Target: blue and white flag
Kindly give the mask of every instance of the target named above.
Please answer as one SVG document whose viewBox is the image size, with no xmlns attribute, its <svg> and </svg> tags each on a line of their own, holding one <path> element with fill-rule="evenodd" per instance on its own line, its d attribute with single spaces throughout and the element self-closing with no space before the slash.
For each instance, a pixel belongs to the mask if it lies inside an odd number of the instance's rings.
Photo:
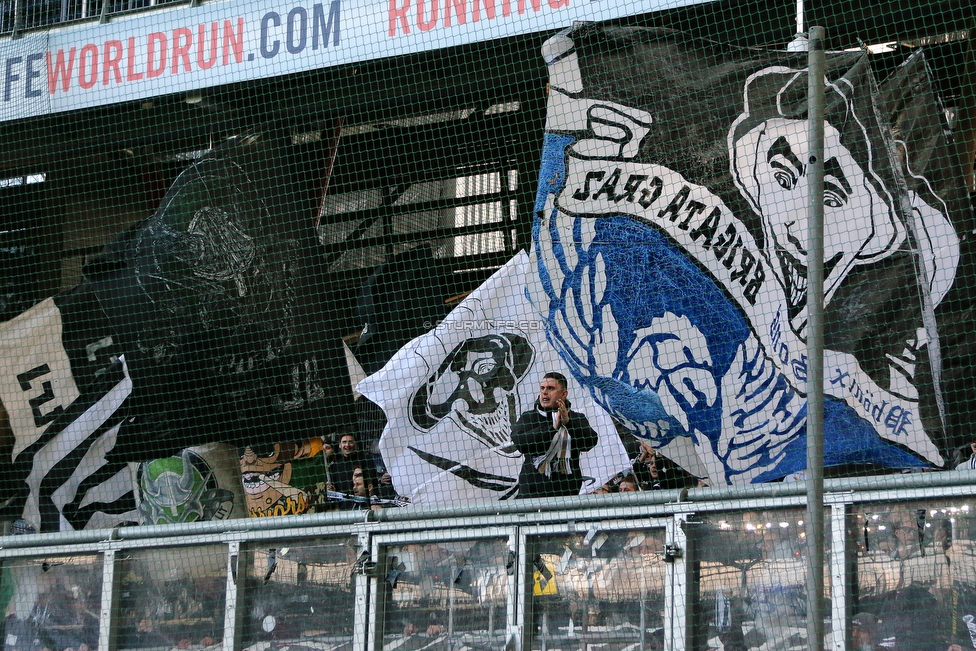
<svg viewBox="0 0 976 651">
<path fill-rule="evenodd" d="M 629 430 L 686 467 L 703 464 L 711 484 L 738 484 L 778 479 L 805 468 L 807 280 L 807 55 L 736 50 L 658 30 L 606 29 L 585 25 L 554 36 L 542 48 L 550 73 L 546 131 L 533 232 L 532 265 L 538 280 L 531 297 L 554 343 L 578 382 Z M 827 55 L 825 149 L 825 465 L 912 468 L 943 466 L 945 420 L 939 387 L 938 326 L 934 311 L 953 285 L 960 250 L 947 188 L 924 182 L 911 162 L 932 152 L 912 150 L 918 139 L 892 140 L 866 55 L 843 53 Z M 948 167 L 939 174 L 957 181 Z"/>
<path fill-rule="evenodd" d="M 528 301 L 524 282 L 529 270 L 528 256 L 521 252 L 455 308 L 443 321 L 399 350 L 381 370 L 359 383 L 358 391 L 382 407 L 388 420 L 380 442 L 381 454 L 398 492 L 415 504 L 445 504 L 476 500 L 503 500 L 515 497 L 523 456 L 512 447 L 511 427 L 522 413 L 533 408 L 544 373 L 552 371 L 562 372 L 569 380 L 569 397 L 573 410 L 583 413 L 600 436 L 596 447 L 581 455 L 580 462 L 585 481 L 581 492 L 590 493 L 618 473 L 630 468 L 628 457 L 611 418 L 571 376 L 567 367 L 546 339 L 545 328 Z"/>
</svg>

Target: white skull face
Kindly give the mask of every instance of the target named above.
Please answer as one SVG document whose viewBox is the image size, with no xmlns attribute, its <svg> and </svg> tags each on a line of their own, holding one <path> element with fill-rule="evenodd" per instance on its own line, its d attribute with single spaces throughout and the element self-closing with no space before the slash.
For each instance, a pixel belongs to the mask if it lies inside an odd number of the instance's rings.
<svg viewBox="0 0 976 651">
<path fill-rule="evenodd" d="M 415 422 L 428 429 L 448 414 L 458 421 L 465 431 L 489 447 L 496 448 L 503 453 L 514 453 L 510 437 L 511 425 L 519 413 L 515 389 L 531 358 L 531 349 L 524 338 L 513 335 L 489 335 L 467 340 L 459 344 L 413 399 L 413 414 Z"/>
</svg>

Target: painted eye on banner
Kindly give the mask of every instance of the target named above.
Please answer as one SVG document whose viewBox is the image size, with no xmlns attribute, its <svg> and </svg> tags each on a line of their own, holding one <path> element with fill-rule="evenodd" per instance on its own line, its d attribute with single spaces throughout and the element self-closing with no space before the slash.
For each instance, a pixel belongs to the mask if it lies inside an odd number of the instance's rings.
<svg viewBox="0 0 976 651">
<path fill-rule="evenodd" d="M 848 195 L 839 187 L 825 180 L 824 205 L 833 208 L 838 208 L 842 207 L 847 203 Z"/>
<path fill-rule="evenodd" d="M 786 190 L 792 190 L 796 184 L 796 177 L 792 174 L 785 170 L 775 172 L 774 176 L 779 186 Z"/>
<path fill-rule="evenodd" d="M 473 369 L 474 373 L 480 376 L 489 376 L 494 372 L 497 366 L 493 359 L 483 359 L 476 362 Z"/>
</svg>

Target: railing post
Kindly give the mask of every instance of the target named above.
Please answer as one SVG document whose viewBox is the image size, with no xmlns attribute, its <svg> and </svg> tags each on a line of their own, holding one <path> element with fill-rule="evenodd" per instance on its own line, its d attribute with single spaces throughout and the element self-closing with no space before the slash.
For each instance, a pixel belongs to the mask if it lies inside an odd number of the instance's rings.
<svg viewBox="0 0 976 651">
<path fill-rule="evenodd" d="M 118 599 L 118 587 L 119 579 L 117 571 L 116 549 L 107 549 L 102 552 L 102 579 L 99 624 L 98 651 L 111 651 L 115 646 L 115 635 L 117 627 Z"/>
<path fill-rule="evenodd" d="M 223 651 L 234 651 L 241 647 L 242 629 L 241 623 L 243 616 L 242 607 L 244 590 L 240 587 L 246 583 L 246 575 L 249 564 L 246 557 L 246 551 L 242 553 L 240 541 L 230 541 L 227 546 L 224 632 L 222 645 Z"/>
<path fill-rule="evenodd" d="M 666 564 L 664 601 L 665 601 L 664 629 L 665 635 L 664 648 L 670 651 L 684 651 L 692 649 L 693 630 L 695 625 L 692 609 L 698 598 L 698 582 L 694 574 L 694 535 L 689 535 L 690 513 L 676 513 L 668 522 L 665 541 L 664 560 Z"/>
<path fill-rule="evenodd" d="M 855 575 L 857 556 L 854 546 L 856 542 L 849 534 L 852 530 L 853 517 L 850 507 L 852 493 L 826 495 L 830 508 L 830 542 L 831 612 L 831 644 L 833 651 L 845 651 L 848 639 L 848 629 L 847 622 L 851 619 L 853 603 L 853 587 L 850 582 Z"/>
<path fill-rule="evenodd" d="M 385 579 L 385 554 L 375 546 L 368 533 L 360 532 L 358 536 L 359 557 L 364 562 L 358 563 L 354 577 L 354 591 L 355 597 L 352 650 L 357 651 L 365 651 L 369 648 L 381 648 L 384 610 L 385 606 L 383 583 Z M 369 576 L 365 568 L 368 563 L 377 563 L 374 577 Z M 372 596 L 370 592 L 371 580 L 374 587 Z"/>
</svg>

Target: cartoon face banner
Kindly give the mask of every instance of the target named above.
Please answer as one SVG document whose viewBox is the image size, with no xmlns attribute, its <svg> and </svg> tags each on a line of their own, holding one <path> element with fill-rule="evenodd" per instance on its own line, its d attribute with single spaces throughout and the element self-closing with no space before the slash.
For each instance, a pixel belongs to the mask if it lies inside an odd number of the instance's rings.
<svg viewBox="0 0 976 651">
<path fill-rule="evenodd" d="M 807 281 L 807 56 L 735 51 L 656 30 L 613 30 L 584 26 L 552 37 L 542 49 L 551 73 L 546 132 L 533 235 L 533 266 L 538 279 L 531 297 L 563 359 L 583 386 L 636 436 L 660 448 L 695 450 L 697 459 L 668 455 L 687 467 L 702 463 L 712 485 L 770 481 L 805 468 Z M 938 359 L 927 351 L 939 335 L 933 312 L 953 284 L 959 246 L 948 205 L 933 186 L 916 179 L 910 192 L 903 171 L 930 154 L 908 138 L 897 151 L 880 112 L 876 86 L 865 55 L 845 53 L 827 56 L 824 182 L 826 343 L 825 360 L 825 465 L 909 468 L 941 466 L 939 402 L 933 384 Z"/>
<path fill-rule="evenodd" d="M 248 516 L 253 517 L 266 517 L 312 513 L 324 507 L 327 497 L 327 463 L 322 438 L 314 437 L 303 441 L 247 446 L 241 452 L 239 462 L 241 483 L 244 491 Z"/>
<path fill-rule="evenodd" d="M 435 328 L 406 345 L 378 372 L 363 380 L 356 389 L 383 408 L 388 420 L 380 442 L 380 450 L 397 492 L 415 504 L 459 503 L 468 500 L 501 500 L 513 498 L 518 492 L 518 478 L 523 459 L 512 443 L 511 429 L 522 413 L 533 408 L 543 374 L 550 371 L 561 372 L 569 378 L 569 397 L 573 410 L 583 413 L 600 438 L 596 447 L 580 456 L 581 473 L 586 478 L 581 492 L 591 492 L 631 464 L 610 418 L 570 376 L 568 369 L 547 341 L 543 324 L 533 313 L 524 289 L 530 260 L 521 252 L 461 303 Z"/>
<path fill-rule="evenodd" d="M 134 484 L 141 525 L 149 525 L 232 519 L 246 517 L 245 499 L 240 480 L 239 466 L 236 446 L 217 443 L 185 449 L 178 455 L 130 465 L 134 471 Z"/>
</svg>

